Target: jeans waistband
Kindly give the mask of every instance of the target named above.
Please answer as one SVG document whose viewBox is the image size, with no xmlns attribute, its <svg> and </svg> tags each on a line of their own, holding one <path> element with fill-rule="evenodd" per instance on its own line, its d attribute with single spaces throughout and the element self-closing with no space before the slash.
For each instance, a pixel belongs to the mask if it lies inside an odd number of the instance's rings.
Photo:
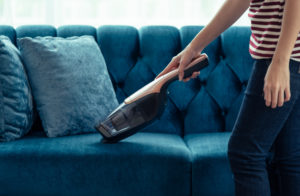
<svg viewBox="0 0 300 196">
<path fill-rule="evenodd" d="M 293 73 L 300 74 L 300 62 L 296 61 L 292 59 L 290 59 L 289 63 L 289 67 L 290 73 Z M 273 59 L 259 59 L 256 61 L 262 61 L 264 62 L 269 66 L 272 60 Z"/>
</svg>

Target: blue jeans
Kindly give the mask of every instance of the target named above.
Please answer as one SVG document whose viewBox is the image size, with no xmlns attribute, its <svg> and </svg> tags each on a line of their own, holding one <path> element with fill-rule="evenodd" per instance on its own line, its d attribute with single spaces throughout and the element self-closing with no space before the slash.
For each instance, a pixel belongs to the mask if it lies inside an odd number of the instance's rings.
<svg viewBox="0 0 300 196">
<path fill-rule="evenodd" d="M 284 103 L 282 107 L 271 108 L 266 106 L 263 95 L 264 79 L 267 69 L 271 62 L 271 59 L 255 60 L 244 96 L 228 145 L 228 157 L 233 175 L 235 186 L 235 196 L 268 196 L 272 195 L 293 196 L 300 196 L 300 62 L 290 60 L 289 68 L 290 70 L 290 83 L 291 97 L 289 101 Z"/>
</svg>

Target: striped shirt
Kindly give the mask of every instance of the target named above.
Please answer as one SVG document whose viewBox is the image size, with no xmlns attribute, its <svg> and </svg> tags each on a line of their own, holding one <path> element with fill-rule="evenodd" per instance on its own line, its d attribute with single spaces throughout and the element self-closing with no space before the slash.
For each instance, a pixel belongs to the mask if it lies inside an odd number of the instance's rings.
<svg viewBox="0 0 300 196">
<path fill-rule="evenodd" d="M 251 55 L 254 59 L 272 58 L 279 38 L 281 27 L 285 0 L 251 0 L 248 15 L 250 19 L 251 23 L 251 34 L 249 46 L 249 51 Z M 300 32 L 296 41 L 291 55 L 291 59 L 298 61 L 300 61 Z"/>
</svg>

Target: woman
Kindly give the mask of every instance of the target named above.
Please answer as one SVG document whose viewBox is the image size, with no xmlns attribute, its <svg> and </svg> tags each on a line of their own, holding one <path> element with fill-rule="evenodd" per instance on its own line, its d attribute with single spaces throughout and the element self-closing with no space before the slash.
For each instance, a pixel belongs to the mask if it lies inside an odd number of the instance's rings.
<svg viewBox="0 0 300 196">
<path fill-rule="evenodd" d="M 249 14 L 252 34 L 250 39 L 249 50 L 250 54 L 255 61 L 248 83 L 243 101 L 228 144 L 228 156 L 235 184 L 235 195 L 240 196 L 267 196 L 272 194 L 266 168 L 266 157 L 272 146 L 275 150 L 274 159 L 279 171 L 280 185 L 277 191 L 272 193 L 287 196 L 300 196 L 300 190 L 300 46 L 300 0 L 227 0 L 209 24 L 199 32 L 183 51 L 176 55 L 166 67 L 156 78 L 174 69 L 179 67 L 179 80 L 186 82 L 198 76 L 201 72 L 194 72 L 191 77 L 183 79 L 185 66 L 194 58 L 200 55 L 203 49 L 226 29 L 230 26 L 249 8 Z"/>
</svg>

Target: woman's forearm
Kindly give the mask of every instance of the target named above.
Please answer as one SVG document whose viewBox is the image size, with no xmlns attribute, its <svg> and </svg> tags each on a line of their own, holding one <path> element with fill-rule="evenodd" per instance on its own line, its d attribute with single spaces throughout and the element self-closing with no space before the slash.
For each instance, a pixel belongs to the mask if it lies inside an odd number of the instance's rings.
<svg viewBox="0 0 300 196">
<path fill-rule="evenodd" d="M 282 22 L 282 26 L 279 38 L 273 58 L 273 62 L 278 62 L 276 65 L 280 65 L 279 62 L 287 62 L 289 59 L 295 44 L 298 34 L 300 30 L 300 1 L 298 0 L 286 0 L 285 3 Z M 286 63 L 282 64 L 287 66 L 290 64 Z"/>
<path fill-rule="evenodd" d="M 211 21 L 198 33 L 190 43 L 189 46 L 195 51 L 201 51 L 212 41 L 217 37 L 230 26 L 246 11 L 250 4 L 250 0 L 226 0 L 220 9 Z"/>
</svg>

